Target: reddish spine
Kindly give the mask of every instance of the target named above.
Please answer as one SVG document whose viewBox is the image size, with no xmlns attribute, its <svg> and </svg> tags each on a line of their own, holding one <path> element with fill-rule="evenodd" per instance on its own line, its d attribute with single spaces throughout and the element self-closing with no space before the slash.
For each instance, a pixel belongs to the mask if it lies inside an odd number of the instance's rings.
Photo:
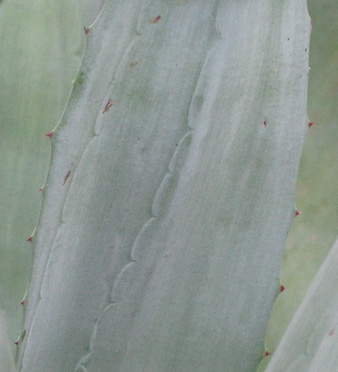
<svg viewBox="0 0 338 372">
<path fill-rule="evenodd" d="M 155 24 L 156 23 L 161 19 L 161 17 L 159 14 L 158 16 L 151 21 L 151 22 Z"/>
</svg>

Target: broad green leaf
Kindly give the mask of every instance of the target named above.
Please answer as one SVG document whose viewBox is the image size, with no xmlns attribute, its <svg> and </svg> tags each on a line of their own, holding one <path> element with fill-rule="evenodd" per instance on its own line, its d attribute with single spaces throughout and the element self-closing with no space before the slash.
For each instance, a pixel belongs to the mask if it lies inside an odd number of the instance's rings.
<svg viewBox="0 0 338 372">
<path fill-rule="evenodd" d="M 35 256 L 28 299 L 25 327 L 27 334 L 21 349 L 21 371 L 88 371 L 155 371 L 160 372 L 253 371 L 262 356 L 267 321 L 279 288 L 279 269 L 287 232 L 294 215 L 293 199 L 300 156 L 307 125 L 306 110 L 310 21 L 304 1 L 249 1 L 245 2 L 211 1 L 111 1 L 106 2 L 100 17 L 88 33 L 88 47 L 74 86 L 72 96 L 61 123 L 53 138 L 53 152 L 35 244 Z"/>
<path fill-rule="evenodd" d="M 338 324 L 337 308 L 338 304 L 337 288 L 338 276 L 337 264 L 338 258 L 338 239 L 335 244 L 311 285 L 308 292 L 290 324 L 281 342 L 273 356 L 265 372 L 290 372 L 301 371 L 316 372 L 320 371 L 333 372 L 337 371 L 338 356 L 337 352 L 338 342 L 337 334 Z"/>
</svg>

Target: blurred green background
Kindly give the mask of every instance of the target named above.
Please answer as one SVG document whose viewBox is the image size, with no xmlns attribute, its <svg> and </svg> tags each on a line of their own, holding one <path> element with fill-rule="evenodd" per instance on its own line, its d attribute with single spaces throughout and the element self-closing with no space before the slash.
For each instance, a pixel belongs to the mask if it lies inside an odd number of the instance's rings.
<svg viewBox="0 0 338 372">
<path fill-rule="evenodd" d="M 25 293 L 32 259 L 31 246 L 26 240 L 32 232 L 37 222 L 41 203 L 41 195 L 38 191 L 45 179 L 50 157 L 50 142 L 44 135 L 56 126 L 67 102 L 75 75 L 81 61 L 85 45 L 83 28 L 94 21 L 101 8 L 103 1 L 75 0 L 33 0 L 27 3 L 17 0 L 5 0 L 0 3 L 0 80 L 1 84 L 0 97 L 0 169 L 1 175 L 0 196 L 0 308 L 7 314 L 9 339 L 15 341 L 21 327 L 22 308 L 19 304 Z M 287 288 L 277 299 L 272 315 L 266 340 L 267 348 L 270 352 L 274 351 L 293 314 L 303 297 L 312 279 L 336 238 L 338 222 L 338 146 L 338 38 L 338 9 L 336 0 L 310 0 L 308 4 L 310 16 L 314 21 L 311 40 L 308 115 L 314 125 L 308 131 L 301 163 L 295 207 L 303 212 L 292 225 L 282 266 L 281 282 Z"/>
<path fill-rule="evenodd" d="M 306 138 L 301 161 L 296 196 L 295 207 L 302 212 L 294 221 L 291 227 L 283 260 L 281 274 L 281 284 L 285 286 L 286 290 L 278 296 L 271 317 L 266 339 L 266 349 L 273 354 L 294 313 L 305 295 L 310 283 L 336 240 L 338 233 L 338 37 L 338 3 L 334 0 L 308 0 L 308 12 L 313 20 L 310 48 L 310 64 L 308 103 L 308 117 L 314 124 L 309 130 Z M 259 371 L 263 371 L 269 358 L 265 358 L 260 367 Z"/>
<path fill-rule="evenodd" d="M 26 241 L 33 231 L 37 223 L 43 194 L 38 191 L 45 181 L 50 158 L 50 141 L 44 134 L 52 130 L 57 124 L 66 104 L 72 87 L 72 83 L 81 62 L 85 46 L 84 26 L 90 25 L 96 19 L 104 0 L 93 1 L 89 0 L 34 0 L 27 2 L 16 0 L 5 0 L 0 3 L 0 129 L 0 266 L 0 307 L 2 318 L 8 324 L 8 335 L 13 352 L 15 347 L 14 343 L 21 328 L 22 308 L 19 304 L 25 294 L 31 265 L 32 253 L 32 245 Z M 2 346 L 0 344 L 0 362 Z"/>
</svg>

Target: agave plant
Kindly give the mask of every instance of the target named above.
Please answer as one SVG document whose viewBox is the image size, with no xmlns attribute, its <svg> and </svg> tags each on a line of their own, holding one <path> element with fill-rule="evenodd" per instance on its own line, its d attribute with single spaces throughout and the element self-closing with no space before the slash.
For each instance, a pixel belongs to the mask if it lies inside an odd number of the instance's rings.
<svg viewBox="0 0 338 372">
<path fill-rule="evenodd" d="M 328 256 L 311 285 L 308 292 L 290 324 L 280 344 L 267 367 L 266 372 L 290 372 L 301 370 L 313 372 L 322 370 L 332 372 L 336 370 L 338 357 L 337 352 L 337 339 L 338 323 L 337 312 L 338 298 L 334 282 L 336 285 L 338 278 L 338 272 L 336 266 L 338 251 L 338 240 Z"/>
<path fill-rule="evenodd" d="M 42 188 L 43 200 L 38 227 L 30 237 L 34 251 L 33 267 L 28 292 L 24 302 L 25 322 L 18 340 L 18 367 L 20 371 L 212 371 L 254 371 L 264 354 L 264 338 L 272 306 L 280 291 L 279 269 L 288 230 L 295 216 L 294 195 L 297 174 L 304 137 L 309 125 L 306 112 L 310 23 L 305 1 L 261 1 L 257 2 L 199 1 L 110 1 L 106 2 L 100 16 L 92 26 L 84 28 L 87 46 L 67 107 L 58 126 L 48 132 L 52 145 L 52 154 L 47 180 Z"/>
<path fill-rule="evenodd" d="M 62 1 L 56 2 L 35 0 L 25 3 L 14 1 L 0 1 L 0 36 L 1 40 L 0 63 L 0 126 L 1 130 L 0 159 L 1 178 L 0 187 L 1 206 L 0 223 L 0 308 L 4 311 L 2 318 L 6 320 L 0 330 L 8 329 L 9 348 L 14 352 L 16 348 L 14 342 L 21 328 L 22 308 L 21 304 L 26 290 L 30 268 L 31 256 L 30 244 L 26 242 L 37 223 L 41 201 L 41 194 L 38 190 L 45 181 L 50 155 L 50 146 L 48 139 L 43 135 L 58 121 L 68 99 L 73 80 L 81 61 L 85 42 L 83 34 L 83 25 L 93 21 L 99 11 L 99 2 L 81 1 L 82 5 L 75 1 Z M 7 364 L 0 355 L 0 371 L 8 372 Z M 8 335 L 2 334 L 2 340 L 6 339 Z"/>
</svg>

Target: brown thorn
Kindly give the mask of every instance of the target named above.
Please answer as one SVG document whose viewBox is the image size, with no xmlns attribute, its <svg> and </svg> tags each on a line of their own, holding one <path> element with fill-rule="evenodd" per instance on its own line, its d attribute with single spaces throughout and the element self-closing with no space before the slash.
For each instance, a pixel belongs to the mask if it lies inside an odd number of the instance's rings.
<svg viewBox="0 0 338 372">
<path fill-rule="evenodd" d="M 107 103 L 104 108 L 103 113 L 103 114 L 108 111 L 110 107 L 114 105 L 115 102 L 110 99 L 109 99 Z"/>
</svg>

